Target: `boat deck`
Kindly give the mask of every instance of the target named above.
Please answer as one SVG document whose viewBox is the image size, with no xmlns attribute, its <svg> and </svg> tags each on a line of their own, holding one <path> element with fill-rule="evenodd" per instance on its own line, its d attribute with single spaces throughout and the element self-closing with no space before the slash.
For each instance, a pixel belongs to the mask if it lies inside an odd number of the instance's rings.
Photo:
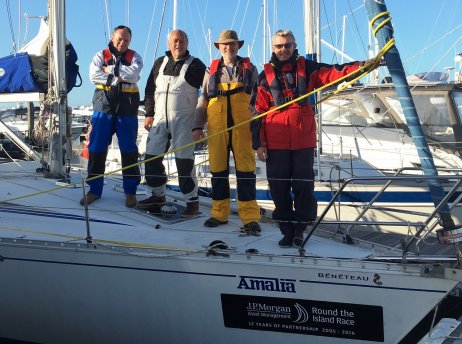
<svg viewBox="0 0 462 344">
<path fill-rule="evenodd" d="M 408 235 L 404 234 L 389 232 L 382 232 L 378 231 L 371 226 L 358 226 L 350 231 L 350 236 L 354 243 L 358 243 L 367 244 L 371 246 L 379 246 L 383 248 L 403 251 L 405 245 L 409 243 L 414 236 L 411 234 Z M 407 250 L 407 251 L 424 256 L 430 255 L 441 256 L 454 254 L 454 245 L 450 245 L 439 242 L 436 236 L 432 234 L 420 240 L 418 239 L 412 241 Z M 320 224 L 317 230 L 317 234 L 336 238 L 337 240 L 346 241 L 346 226 L 324 224 Z"/>
<path fill-rule="evenodd" d="M 120 179 L 108 177 L 106 181 L 102 198 L 96 201 L 88 207 L 88 229 L 93 242 L 108 245 L 153 249 L 167 249 L 191 251 L 208 251 L 218 243 L 239 254 L 259 253 L 263 255 L 286 256 L 300 256 L 300 251 L 296 248 L 280 248 L 278 244 L 281 234 L 276 224 L 265 216 L 261 221 L 262 231 L 260 236 L 242 236 L 240 232 L 242 224 L 234 209 L 227 224 L 212 229 L 202 225 L 209 216 L 210 200 L 204 197 L 201 198 L 200 214 L 194 218 L 182 219 L 178 215 L 158 216 L 140 209 L 127 209 L 124 204 L 124 196 Z M 33 169 L 34 163 L 22 163 L 21 165 L 9 164 L 10 172 L 3 166 L 0 212 L 0 237 L 4 240 L 38 240 L 43 242 L 68 243 L 85 243 L 87 238 L 86 211 L 78 202 L 83 194 L 82 186 L 64 187 L 52 179 L 45 179 Z M 337 224 L 323 223 L 315 230 L 316 235 L 311 237 L 304 247 L 303 256 L 361 259 L 371 256 L 371 246 L 375 254 L 402 256 L 402 241 L 410 238 L 406 235 L 379 232 L 370 227 L 358 226 L 350 232 L 355 243 L 363 244 L 364 249 L 358 250 L 358 245 L 348 245 L 342 242 L 343 236 L 337 232 L 342 227 Z M 434 236 L 430 236 L 419 243 L 420 255 L 435 255 L 454 254 L 454 246 L 439 244 Z M 184 204 L 179 194 L 171 191 L 168 198 L 170 204 L 176 207 L 179 214 Z M 147 190 L 141 188 L 138 200 L 147 197 Z M 33 196 L 48 193 L 47 204 L 43 204 L 43 198 Z M 415 242 L 409 250 L 415 254 Z M 80 178 L 76 173 L 74 182 Z M 307 233 L 312 229 L 309 225 Z"/>
</svg>

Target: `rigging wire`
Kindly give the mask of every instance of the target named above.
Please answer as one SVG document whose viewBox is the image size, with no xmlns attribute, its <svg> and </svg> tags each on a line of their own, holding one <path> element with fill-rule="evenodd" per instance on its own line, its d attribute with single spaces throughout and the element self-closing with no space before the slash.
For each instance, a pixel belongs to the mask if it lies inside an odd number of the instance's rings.
<svg viewBox="0 0 462 344">
<path fill-rule="evenodd" d="M 333 46 L 337 46 L 339 42 L 335 43 L 334 35 L 332 32 L 332 28 L 333 24 L 330 21 L 328 16 L 328 12 L 326 8 L 326 4 L 323 0 L 322 4 L 323 6 L 323 11 L 325 16 L 325 20 L 327 24 L 321 28 L 321 31 L 327 29 L 329 33 L 330 40 L 329 41 L 325 40 Z M 338 53 L 334 49 L 332 58 L 331 63 L 338 63 Z M 364 4 L 363 4 L 353 9 L 352 10 L 350 5 L 350 13 L 352 14 L 357 11 L 364 7 Z M 334 23 L 338 22 L 335 18 Z M 359 34 L 357 36 L 361 37 Z M 322 43 L 325 44 L 327 43 Z"/>
<path fill-rule="evenodd" d="M 16 53 L 17 51 L 16 39 L 15 39 L 13 26 L 12 21 L 10 5 L 9 0 L 5 0 L 5 3 L 7 11 L 8 18 L 10 29 L 11 36 L 12 40 L 12 53 Z"/>
<path fill-rule="evenodd" d="M 276 29 L 278 27 L 290 27 L 292 24 L 291 19 L 292 21 L 293 15 L 293 11 L 295 3 L 293 0 L 292 0 L 289 6 L 288 7 L 287 15 L 285 21 L 283 25 L 279 25 L 279 23 L 275 20 Z M 276 31 L 275 29 L 274 31 Z"/>
<path fill-rule="evenodd" d="M 331 29 L 331 25 L 329 21 L 329 17 L 327 15 L 327 11 L 325 2 L 322 2 L 324 11 L 324 14 L 326 18 L 328 32 L 329 32 L 330 41 L 334 43 L 334 39 L 333 34 Z M 332 63 L 334 62 L 338 62 L 337 53 L 335 50 L 331 61 Z"/>
<path fill-rule="evenodd" d="M 20 51 L 21 47 L 21 43 L 20 39 L 21 33 L 21 11 L 22 1 L 20 0 L 18 0 L 18 43 L 17 41 L 18 47 L 17 47 Z"/>
<path fill-rule="evenodd" d="M 457 40 L 447 49 L 446 53 L 442 54 L 441 56 L 434 64 L 431 68 L 425 75 L 427 75 L 433 71 L 440 63 L 451 51 L 452 49 L 456 47 L 458 43 L 462 40 L 462 36 L 459 36 Z M 411 91 L 417 87 L 417 85 L 414 85 L 411 89 Z M 462 24 L 461 25 L 462 27 Z"/>
<path fill-rule="evenodd" d="M 240 5 L 240 0 L 238 0 L 238 1 L 235 12 L 234 11 L 234 15 L 231 25 L 231 29 L 233 29 L 236 18 Z"/>
<path fill-rule="evenodd" d="M 156 0 L 154 4 L 154 5 L 153 9 L 149 26 L 148 34 L 147 36 L 145 48 L 143 54 L 143 61 L 145 61 L 146 56 L 152 30 L 153 23 L 154 19 L 154 16 L 157 5 L 157 0 Z"/>
<path fill-rule="evenodd" d="M 199 9 L 197 2 L 197 1 L 194 2 L 200 21 L 202 32 L 204 36 L 207 46 L 207 51 L 209 52 L 210 60 L 212 60 L 211 52 L 212 44 L 212 40 L 209 36 L 208 32 L 206 32 L 204 23 L 206 22 L 206 18 L 208 11 L 207 12 L 208 6 L 208 0 L 205 2 L 205 6 L 201 9 Z M 200 16 L 202 11 L 205 13 L 204 17 Z"/>
<path fill-rule="evenodd" d="M 238 35 L 241 36 L 242 31 L 245 20 L 247 13 L 249 5 L 250 0 L 247 0 L 247 2 L 243 16 L 243 17 L 240 28 L 239 27 Z"/>
<path fill-rule="evenodd" d="M 348 0 L 348 5 L 350 12 L 350 14 L 353 20 L 354 26 L 355 27 L 360 41 L 364 52 L 367 57 L 367 50 L 362 39 L 354 13 L 351 7 L 351 5 L 350 0 Z"/>
<path fill-rule="evenodd" d="M 154 51 L 153 62 L 153 64 L 155 60 L 157 55 L 157 52 L 159 44 L 160 36 L 163 24 L 164 17 L 165 13 L 166 4 L 167 0 L 164 0 L 162 11 L 161 18 L 159 26 L 158 34 Z"/>
<path fill-rule="evenodd" d="M 253 59 L 252 56 L 252 51 L 255 43 L 256 37 L 260 23 L 261 17 L 262 17 L 263 9 L 263 4 L 260 8 L 260 11 L 256 26 L 253 37 L 252 42 L 250 45 L 249 58 L 250 56 L 251 60 Z"/>
<path fill-rule="evenodd" d="M 422 54 L 435 45 L 449 36 L 458 30 L 462 28 L 462 24 L 460 24 L 454 28 L 429 45 L 420 51 L 403 62 L 403 64 L 406 64 L 418 56 Z M 457 39 L 460 40 L 460 39 L 461 38 Z"/>
<path fill-rule="evenodd" d="M 104 0 L 105 6 L 106 21 L 107 29 L 107 35 L 105 35 L 106 41 L 107 42 L 109 42 L 110 38 L 107 37 L 110 35 L 111 35 L 111 32 L 110 25 L 111 27 L 110 18 L 111 17 L 109 13 L 110 6 L 108 10 L 108 0 Z"/>
<path fill-rule="evenodd" d="M 25 19 L 26 17 L 25 24 L 25 29 L 22 45 L 20 46 L 24 47 L 26 44 L 26 40 L 28 32 L 29 24 L 29 18 L 30 18 L 27 13 L 28 12 L 24 13 Z"/>
<path fill-rule="evenodd" d="M 269 43 L 270 47 L 269 51 L 271 51 L 271 38 L 272 36 L 271 31 L 273 32 L 277 31 L 277 29 L 279 26 L 278 19 L 279 17 L 277 7 L 277 1 L 275 0 L 273 2 L 273 26 L 269 33 Z M 287 12 L 290 12 L 290 8 L 289 6 L 289 11 Z"/>
<path fill-rule="evenodd" d="M 112 37 L 112 30 L 113 26 L 112 19 L 112 7 L 111 0 L 105 0 L 106 2 L 106 11 L 108 28 L 108 32 Z M 109 6 L 108 7 L 107 2 L 109 2 Z"/>
<path fill-rule="evenodd" d="M 437 27 L 441 25 L 440 20 L 441 15 L 443 11 L 443 7 L 447 6 L 446 5 L 446 1 L 445 0 L 443 4 L 441 4 L 439 12 L 436 17 L 433 24 L 432 28 L 429 35 L 427 35 L 428 38 L 432 36 L 433 36 L 435 32 Z M 427 39 L 426 45 L 427 44 L 429 43 L 429 39 Z"/>
<path fill-rule="evenodd" d="M 195 6 L 197 13 L 199 17 L 199 21 L 201 26 L 202 33 L 204 37 L 204 41 L 206 42 L 207 50 L 208 53 L 210 50 L 211 44 L 212 44 L 208 37 L 208 35 L 205 29 L 205 25 L 204 24 L 206 20 L 207 9 L 208 5 L 208 1 L 205 2 L 205 6 L 203 6 L 200 10 L 197 3 L 197 1 L 194 1 Z M 202 44 L 201 46 L 202 41 L 198 42 L 197 39 L 197 35 L 195 30 L 196 26 L 197 25 L 192 25 L 192 32 L 193 30 L 192 38 L 190 36 L 190 39 L 195 38 L 195 43 L 197 47 L 202 48 Z M 191 3 L 192 2 L 188 1 L 189 13 L 193 13 L 193 9 L 191 7 Z M 201 15 L 202 11 L 206 14 L 203 18 Z"/>
<path fill-rule="evenodd" d="M 126 24 L 124 24 L 130 27 L 130 0 L 126 0 Z"/>
<path fill-rule="evenodd" d="M 101 17 L 102 17 L 103 28 L 104 40 L 106 44 L 109 40 L 107 36 L 107 34 L 106 27 L 107 27 L 106 23 L 106 19 L 104 15 L 103 2 L 103 0 L 100 0 Z"/>
</svg>

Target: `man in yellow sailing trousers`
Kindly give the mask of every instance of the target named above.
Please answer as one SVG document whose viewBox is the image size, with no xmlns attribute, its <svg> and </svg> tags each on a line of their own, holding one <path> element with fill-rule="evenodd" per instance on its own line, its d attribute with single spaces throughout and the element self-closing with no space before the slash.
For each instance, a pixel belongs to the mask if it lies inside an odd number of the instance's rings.
<svg viewBox="0 0 462 344">
<path fill-rule="evenodd" d="M 242 234 L 258 235 L 261 231 L 259 223 L 260 217 L 259 208 L 256 201 L 255 153 L 251 146 L 251 140 L 250 123 L 236 128 L 231 127 L 251 118 L 251 114 L 248 107 L 252 86 L 258 75 L 256 67 L 250 63 L 249 58 L 243 58 L 237 55 L 238 51 L 245 41 L 239 39 L 237 33 L 231 30 L 224 30 L 214 44 L 220 51 L 222 58 L 211 61 L 210 72 L 205 75 L 201 94 L 193 123 L 193 138 L 198 141 L 203 135 L 203 128 L 206 121 L 208 136 L 221 132 L 223 133 L 208 139 L 208 146 L 211 172 L 212 176 L 212 202 L 211 217 L 205 221 L 204 225 L 208 227 L 214 227 L 227 223 L 230 212 L 229 158 L 232 151 L 235 163 L 237 182 L 237 193 L 239 216 L 243 224 Z"/>
</svg>

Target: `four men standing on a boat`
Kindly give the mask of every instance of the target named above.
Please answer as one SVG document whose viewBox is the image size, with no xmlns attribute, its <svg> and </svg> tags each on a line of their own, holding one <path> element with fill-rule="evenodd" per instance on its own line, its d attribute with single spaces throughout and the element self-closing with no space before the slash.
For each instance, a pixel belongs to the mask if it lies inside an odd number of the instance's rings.
<svg viewBox="0 0 462 344">
<path fill-rule="evenodd" d="M 211 216 L 203 224 L 208 227 L 216 227 L 227 223 L 230 212 L 229 159 L 232 152 L 236 167 L 238 208 L 243 234 L 260 235 L 260 211 L 256 201 L 255 150 L 259 159 L 266 162 L 269 187 L 275 206 L 272 217 L 278 223 L 283 236 L 279 243 L 281 247 L 301 247 L 306 226 L 317 217 L 317 201 L 314 195 L 314 150 L 316 146 L 316 124 L 312 107 L 307 97 L 275 111 L 271 110 L 351 73 L 359 69 L 365 62 L 358 61 L 340 65 L 330 65 L 309 60 L 299 55 L 294 35 L 290 30 L 279 30 L 272 37 L 272 57 L 260 74 L 250 60 L 236 55 L 244 43 L 233 30 L 224 30 L 215 44 L 223 57 L 212 61 L 208 73 L 202 61 L 189 54 L 187 34 L 177 29 L 169 33 L 167 53 L 155 61 L 146 85 L 145 106 L 146 110 L 145 127 L 149 132 L 146 147 L 146 180 L 152 191 L 152 196 L 137 203 L 135 196 L 140 179 L 139 168 L 134 166 L 122 172 L 127 208 L 137 205 L 142 208 L 162 207 L 165 203 L 167 177 L 162 161 L 163 154 L 171 147 L 175 152 L 180 188 L 187 206 L 180 216 L 189 218 L 199 212 L 198 187 L 194 164 L 194 142 L 202 138 L 204 126 L 207 121 L 209 155 L 212 178 L 212 201 Z M 96 86 L 89 150 L 90 156 L 88 167 L 89 177 L 104 173 L 105 159 L 108 145 L 114 132 L 118 134 L 123 166 L 135 165 L 138 153 L 136 145 L 139 96 L 136 84 L 143 64 L 140 56 L 128 48 L 132 34 L 128 27 L 120 26 L 115 29 L 108 48 L 96 54 L 90 67 L 90 78 Z M 90 190 L 80 203 L 89 204 L 102 196 L 103 178 L 88 181 Z M 258 118 L 249 123 L 252 113 Z M 198 103 L 198 92 L 202 85 L 202 92 Z"/>
</svg>

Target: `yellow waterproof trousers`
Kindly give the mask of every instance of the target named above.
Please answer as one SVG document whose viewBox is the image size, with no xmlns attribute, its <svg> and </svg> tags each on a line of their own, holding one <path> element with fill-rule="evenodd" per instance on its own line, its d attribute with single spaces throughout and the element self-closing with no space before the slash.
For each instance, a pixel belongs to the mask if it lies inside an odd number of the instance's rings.
<svg viewBox="0 0 462 344">
<path fill-rule="evenodd" d="M 252 147 L 252 141 L 249 123 L 241 126 L 211 138 L 208 141 L 210 168 L 212 175 L 212 203 L 211 216 L 222 221 L 226 221 L 230 213 L 230 190 L 229 177 L 230 169 L 229 160 L 231 151 L 234 158 L 237 185 L 236 189 L 237 195 L 239 216 L 244 225 L 251 222 L 260 220 L 260 211 L 256 200 L 255 153 Z M 223 95 L 210 99 L 207 110 L 208 130 L 209 136 L 247 120 L 252 116 L 248 107 L 250 95 L 242 92 L 229 95 Z M 242 86 L 241 82 L 228 84 L 220 83 L 218 89 L 224 91 L 229 91 Z"/>
</svg>

